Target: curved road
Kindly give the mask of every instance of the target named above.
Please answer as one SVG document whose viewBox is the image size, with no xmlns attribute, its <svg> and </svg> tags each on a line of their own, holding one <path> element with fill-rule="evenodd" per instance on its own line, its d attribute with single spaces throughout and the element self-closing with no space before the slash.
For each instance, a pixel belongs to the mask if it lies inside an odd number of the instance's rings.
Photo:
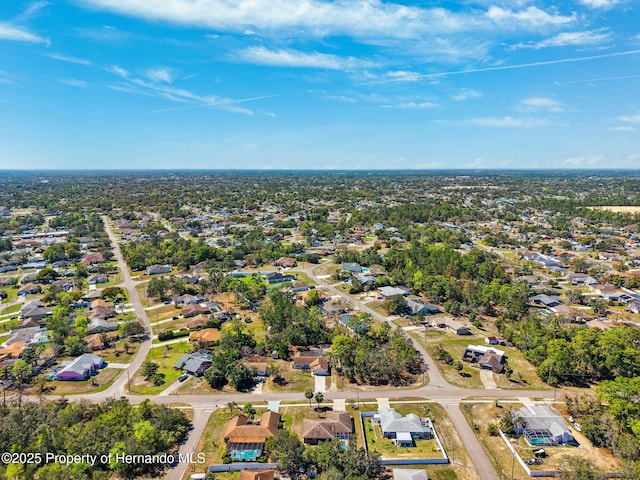
<svg viewBox="0 0 640 480">
<path fill-rule="evenodd" d="M 212 411 L 231 402 L 243 403 L 256 400 L 256 394 L 245 394 L 142 396 L 128 394 L 125 388 L 129 374 L 133 375 L 139 369 L 146 358 L 152 345 L 150 323 L 139 297 L 127 265 L 124 260 L 120 246 L 105 215 L 103 220 L 124 280 L 120 285 L 127 289 L 137 317 L 148 333 L 148 339 L 142 342 L 139 350 L 127 369 L 127 375 L 120 375 L 112 385 L 104 391 L 82 396 L 82 398 L 95 402 L 100 402 L 110 397 L 124 396 L 132 403 L 136 404 L 148 399 L 157 403 L 170 404 L 182 403 L 190 405 L 194 411 L 193 428 L 186 442 L 180 449 L 181 454 L 194 452 Z M 476 389 L 465 389 L 451 385 L 443 378 L 435 362 L 421 345 L 412 339 L 416 349 L 422 356 L 429 375 L 429 384 L 420 388 L 408 390 L 389 389 L 358 393 L 361 399 L 396 398 L 406 394 L 416 397 L 425 397 L 433 400 L 443 406 L 448 413 L 457 432 L 470 457 L 481 480 L 498 480 L 498 476 L 489 459 L 459 408 L 462 399 L 471 397 L 492 398 L 512 398 L 517 397 L 550 398 L 554 395 L 551 390 L 537 391 L 526 390 Z M 316 276 L 313 271 L 315 267 L 310 267 L 302 271 L 328 292 L 346 299 L 361 311 L 368 313 L 381 322 L 386 322 L 395 330 L 398 326 L 363 303 L 356 300 Z M 287 401 L 305 399 L 301 393 L 267 393 L 259 396 L 262 401 L 274 400 Z M 165 479 L 178 480 L 182 479 L 189 465 L 179 464 L 167 472 Z M 325 400 L 347 399 L 353 396 L 352 392 L 327 391 L 324 395 Z"/>
</svg>

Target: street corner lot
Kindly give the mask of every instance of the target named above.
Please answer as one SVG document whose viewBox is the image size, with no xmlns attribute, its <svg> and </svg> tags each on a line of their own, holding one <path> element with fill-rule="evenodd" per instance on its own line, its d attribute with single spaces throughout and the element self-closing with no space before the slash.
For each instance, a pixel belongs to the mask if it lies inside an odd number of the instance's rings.
<svg viewBox="0 0 640 480">
<path fill-rule="evenodd" d="M 519 409 L 523 407 L 522 403 L 506 400 L 500 400 L 497 407 L 495 401 L 488 401 L 481 403 L 466 402 L 462 404 L 461 409 L 497 471 L 498 475 L 510 476 L 512 468 L 518 478 L 527 478 L 526 473 L 514 458 L 501 436 L 490 436 L 487 429 L 489 423 L 499 423 L 499 418 L 509 409 Z M 610 453 L 603 449 L 594 447 L 583 435 L 571 428 L 571 432 L 580 444 L 578 447 L 565 446 L 549 447 L 544 447 L 547 457 L 543 459 L 541 464 L 528 466 L 532 470 L 555 470 L 562 461 L 562 457 L 567 456 L 577 457 L 591 462 L 597 467 L 604 471 L 618 471 L 619 463 Z M 529 446 L 524 438 L 510 438 L 509 440 L 523 460 L 535 457 L 533 451 L 539 448 Z"/>
<path fill-rule="evenodd" d="M 472 326 L 472 332 L 478 332 L 471 335 L 458 336 L 451 332 L 439 329 L 429 328 L 425 333 L 425 330 L 413 330 L 409 332 L 412 337 L 422 343 L 433 358 L 442 374 L 449 383 L 464 388 L 483 388 L 483 384 L 479 374 L 479 369 L 463 361 L 463 367 L 462 375 L 455 370 L 455 362 L 460 361 L 464 352 L 468 345 L 477 345 L 488 346 L 484 341 L 485 337 L 496 334 L 488 329 L 483 332 Z M 504 389 L 531 390 L 545 390 L 551 388 L 537 376 L 534 365 L 527 361 L 522 352 L 515 347 L 497 346 L 495 348 L 505 351 L 509 366 L 513 369 L 513 374 L 510 379 L 503 374 L 492 374 L 498 387 Z M 436 359 L 435 350 L 438 345 L 442 346 L 452 357 L 454 364 L 448 365 Z"/>
<path fill-rule="evenodd" d="M 384 438 L 381 429 L 379 425 L 374 425 L 372 416 L 363 418 L 365 435 L 366 441 L 369 451 L 374 451 L 380 453 L 383 460 L 429 459 L 434 458 L 441 458 L 444 453 L 440 451 L 435 439 L 423 440 L 418 438 L 414 442 L 415 446 L 411 447 L 400 447 L 395 445 L 391 439 Z"/>
</svg>

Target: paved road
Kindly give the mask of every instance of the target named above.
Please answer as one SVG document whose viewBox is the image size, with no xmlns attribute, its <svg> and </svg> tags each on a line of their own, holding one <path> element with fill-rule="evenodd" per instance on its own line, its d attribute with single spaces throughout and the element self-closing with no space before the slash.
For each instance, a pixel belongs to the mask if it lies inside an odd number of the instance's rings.
<svg viewBox="0 0 640 480">
<path fill-rule="evenodd" d="M 397 328 L 397 325 L 362 302 L 354 298 L 342 291 L 334 287 L 323 279 L 314 274 L 314 269 L 317 268 L 312 266 L 302 271 L 326 291 L 333 295 L 337 295 L 343 298 L 363 312 L 368 313 L 377 320 L 383 323 L 388 323 L 393 331 Z M 438 387 L 448 387 L 449 385 L 441 374 L 432 358 L 421 345 L 410 337 L 407 337 L 412 341 L 415 348 L 421 355 L 424 361 L 429 377 L 429 384 Z"/>
<path fill-rule="evenodd" d="M 131 277 L 129 269 L 123 257 L 120 245 L 113 232 L 106 216 L 103 219 L 106 231 L 113 246 L 114 254 L 124 278 L 123 282 L 119 285 L 128 291 L 129 297 L 137 318 L 144 327 L 148 335 L 148 339 L 143 341 L 135 357 L 130 363 L 126 372 L 118 377 L 110 387 L 104 391 L 96 394 L 86 395 L 82 397 L 95 401 L 101 401 L 109 397 L 119 396 L 125 393 L 125 387 L 129 378 L 133 376 L 143 363 L 148 354 L 152 344 L 151 335 L 151 326 L 149 320 L 140 300 L 135 284 Z"/>
<path fill-rule="evenodd" d="M 359 392 L 359 399 L 364 400 L 388 397 L 395 400 L 407 395 L 413 397 L 426 397 L 444 406 L 451 418 L 453 424 L 472 460 L 481 480 L 497 480 L 498 477 L 490 461 L 459 408 L 460 401 L 465 398 L 507 398 L 522 397 L 548 399 L 554 396 L 553 391 L 463 389 L 448 384 L 439 371 L 435 362 L 421 345 L 412 339 L 416 349 L 423 357 L 429 376 L 429 384 L 420 388 L 408 390 L 391 389 Z M 152 344 L 150 322 L 142 305 L 119 245 L 109 225 L 107 217 L 103 217 L 106 230 L 114 247 L 115 257 L 123 274 L 124 280 L 121 285 L 127 290 L 137 317 L 149 334 L 149 338 L 141 344 L 140 348 L 127 370 L 127 375 L 122 375 L 105 391 L 81 396 L 96 403 L 110 397 L 123 396 L 135 405 L 147 399 L 158 403 L 169 404 L 181 403 L 190 405 L 194 411 L 193 428 L 186 442 L 180 449 L 181 454 L 194 452 L 212 411 L 229 402 L 243 403 L 255 401 L 255 395 L 242 393 L 228 394 L 149 396 L 130 395 L 126 393 L 125 388 L 128 376 L 133 374 L 138 370 L 148 354 Z M 370 314 L 379 321 L 389 323 L 392 329 L 398 328 L 395 324 L 366 305 L 330 285 L 314 274 L 312 267 L 303 270 L 310 278 L 332 295 L 337 295 L 346 299 L 362 311 Z M 260 396 L 260 400 L 299 401 L 307 404 L 302 391 L 298 393 L 265 393 Z M 169 470 L 165 478 L 172 480 L 180 480 L 190 465 L 182 463 Z M 339 391 L 326 391 L 323 396 L 328 401 L 353 398 L 355 392 Z M 202 465 L 197 470 L 202 471 Z"/>
</svg>

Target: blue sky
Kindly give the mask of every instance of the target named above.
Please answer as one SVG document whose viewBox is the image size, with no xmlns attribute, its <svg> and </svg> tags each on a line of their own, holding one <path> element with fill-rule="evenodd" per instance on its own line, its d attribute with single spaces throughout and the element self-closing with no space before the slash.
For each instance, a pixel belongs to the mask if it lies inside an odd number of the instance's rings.
<svg viewBox="0 0 640 480">
<path fill-rule="evenodd" d="M 513 0 L 474 0 L 454 2 L 351 0 L 5 0 L 0 3 L 0 169 L 28 168 L 395 169 L 468 168 L 639 168 L 640 159 L 640 3 L 622 0 L 579 0 L 568 2 Z"/>
</svg>

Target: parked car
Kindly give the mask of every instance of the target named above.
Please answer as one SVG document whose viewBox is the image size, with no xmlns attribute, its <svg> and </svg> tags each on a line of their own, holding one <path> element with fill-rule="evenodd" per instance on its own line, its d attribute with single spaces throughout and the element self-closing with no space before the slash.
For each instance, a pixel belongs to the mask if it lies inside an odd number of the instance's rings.
<svg viewBox="0 0 640 480">
<path fill-rule="evenodd" d="M 178 380 L 181 382 L 185 381 L 189 376 L 187 375 L 189 374 L 184 374 L 180 376 Z"/>
</svg>

